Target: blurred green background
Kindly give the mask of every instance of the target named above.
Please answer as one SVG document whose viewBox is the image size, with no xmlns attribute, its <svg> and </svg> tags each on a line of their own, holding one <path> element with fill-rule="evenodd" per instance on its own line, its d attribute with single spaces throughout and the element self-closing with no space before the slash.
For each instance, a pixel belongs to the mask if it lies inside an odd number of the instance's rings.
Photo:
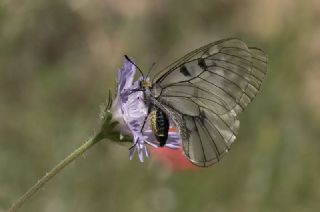
<svg viewBox="0 0 320 212">
<path fill-rule="evenodd" d="M 0 210 L 6 208 L 41 176 L 91 135 L 98 124 L 99 107 L 105 100 L 108 89 L 113 89 L 117 70 L 122 66 L 124 53 L 130 55 L 143 69 L 148 69 L 152 62 L 159 63 L 158 69 L 197 47 L 225 37 L 239 37 L 250 45 L 262 48 L 269 54 L 270 63 L 267 77 L 257 98 L 240 117 L 241 122 L 240 133 L 230 153 L 218 164 L 210 168 L 176 173 L 161 167 L 151 159 L 141 165 L 136 156 L 133 161 L 128 161 L 128 149 L 112 143 L 101 142 L 63 171 L 20 210 L 23 211 L 60 212 L 69 211 L 129 211 L 136 212 L 153 211 L 157 212 L 184 211 L 217 212 L 236 211 L 320 211 L 320 110 L 320 71 L 320 2 L 316 0 L 303 1 L 295 0 L 244 0 L 240 1 L 222 0 L 185 1 L 153 0 L 138 0 L 132 1 L 114 0 L 22 1 L 0 0 Z"/>
</svg>

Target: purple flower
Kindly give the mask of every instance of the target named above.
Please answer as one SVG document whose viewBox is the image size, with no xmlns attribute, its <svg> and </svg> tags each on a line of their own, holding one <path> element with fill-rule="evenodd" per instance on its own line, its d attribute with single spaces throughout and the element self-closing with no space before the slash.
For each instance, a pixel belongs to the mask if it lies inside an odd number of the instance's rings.
<svg viewBox="0 0 320 212">
<path fill-rule="evenodd" d="M 143 91 L 137 91 L 140 87 L 140 83 L 143 79 L 141 78 L 137 81 L 134 82 L 134 77 L 136 72 L 136 68 L 133 64 L 126 60 L 125 61 L 123 67 L 119 70 L 118 74 L 117 85 L 117 94 L 115 99 L 112 105 L 111 110 L 114 119 L 119 122 L 119 130 L 121 134 L 126 135 L 131 135 L 133 138 L 133 144 L 129 152 L 129 157 L 131 161 L 135 151 L 137 150 L 140 161 L 143 162 L 144 160 L 144 156 L 149 157 L 149 154 L 146 145 L 147 144 L 157 148 L 159 146 L 153 133 L 150 127 L 150 119 L 146 120 L 145 126 L 143 130 L 142 129 L 143 123 L 148 114 L 148 110 L 147 106 L 144 101 Z M 168 140 L 166 146 L 170 148 L 181 148 L 181 140 L 179 134 L 175 132 L 170 132 Z"/>
</svg>

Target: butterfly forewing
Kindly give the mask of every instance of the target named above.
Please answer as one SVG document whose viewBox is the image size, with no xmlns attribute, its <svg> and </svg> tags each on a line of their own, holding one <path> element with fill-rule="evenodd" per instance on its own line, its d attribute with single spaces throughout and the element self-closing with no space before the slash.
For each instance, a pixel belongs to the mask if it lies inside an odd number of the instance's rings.
<svg viewBox="0 0 320 212">
<path fill-rule="evenodd" d="M 208 166 L 220 160 L 224 154 L 230 147 L 236 136 L 239 126 L 239 122 L 237 118 L 237 114 L 245 109 L 255 96 L 260 88 L 263 79 L 267 70 L 267 57 L 265 53 L 259 49 L 249 47 L 241 40 L 232 38 L 218 41 L 207 45 L 193 51 L 183 57 L 174 63 L 170 65 L 156 76 L 153 82 L 157 90 L 157 100 L 169 114 L 178 117 L 173 119 L 182 134 L 183 144 L 183 148 L 186 155 L 192 162 L 200 166 Z"/>
</svg>

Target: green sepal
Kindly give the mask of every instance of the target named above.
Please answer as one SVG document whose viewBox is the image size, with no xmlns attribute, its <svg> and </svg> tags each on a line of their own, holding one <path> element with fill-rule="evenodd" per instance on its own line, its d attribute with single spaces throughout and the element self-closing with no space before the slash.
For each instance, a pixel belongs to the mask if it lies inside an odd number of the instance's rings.
<svg viewBox="0 0 320 212">
<path fill-rule="evenodd" d="M 103 108 L 102 107 L 101 126 L 100 133 L 103 138 L 116 142 L 121 142 L 119 143 L 128 142 L 132 143 L 132 138 L 129 136 L 124 136 L 120 134 L 119 129 L 117 129 L 117 127 L 119 124 L 119 122 L 117 121 L 112 120 L 113 116 L 111 110 L 112 103 L 113 101 L 112 99 L 110 90 L 109 89 L 109 94 L 107 100 L 107 101 Z"/>
</svg>

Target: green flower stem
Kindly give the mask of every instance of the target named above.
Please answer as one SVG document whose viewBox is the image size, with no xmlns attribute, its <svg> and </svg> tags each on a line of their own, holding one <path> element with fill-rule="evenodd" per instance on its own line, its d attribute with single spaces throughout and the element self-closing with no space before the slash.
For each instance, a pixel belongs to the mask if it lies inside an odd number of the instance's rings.
<svg viewBox="0 0 320 212">
<path fill-rule="evenodd" d="M 7 210 L 10 212 L 16 211 L 40 189 L 49 181 L 62 170 L 69 164 L 79 157 L 80 156 L 89 149 L 95 144 L 102 140 L 105 136 L 101 133 L 99 133 L 89 139 L 83 144 L 64 159 L 48 172 L 39 180 L 24 194 L 16 201 L 12 204 L 12 206 Z"/>
</svg>

